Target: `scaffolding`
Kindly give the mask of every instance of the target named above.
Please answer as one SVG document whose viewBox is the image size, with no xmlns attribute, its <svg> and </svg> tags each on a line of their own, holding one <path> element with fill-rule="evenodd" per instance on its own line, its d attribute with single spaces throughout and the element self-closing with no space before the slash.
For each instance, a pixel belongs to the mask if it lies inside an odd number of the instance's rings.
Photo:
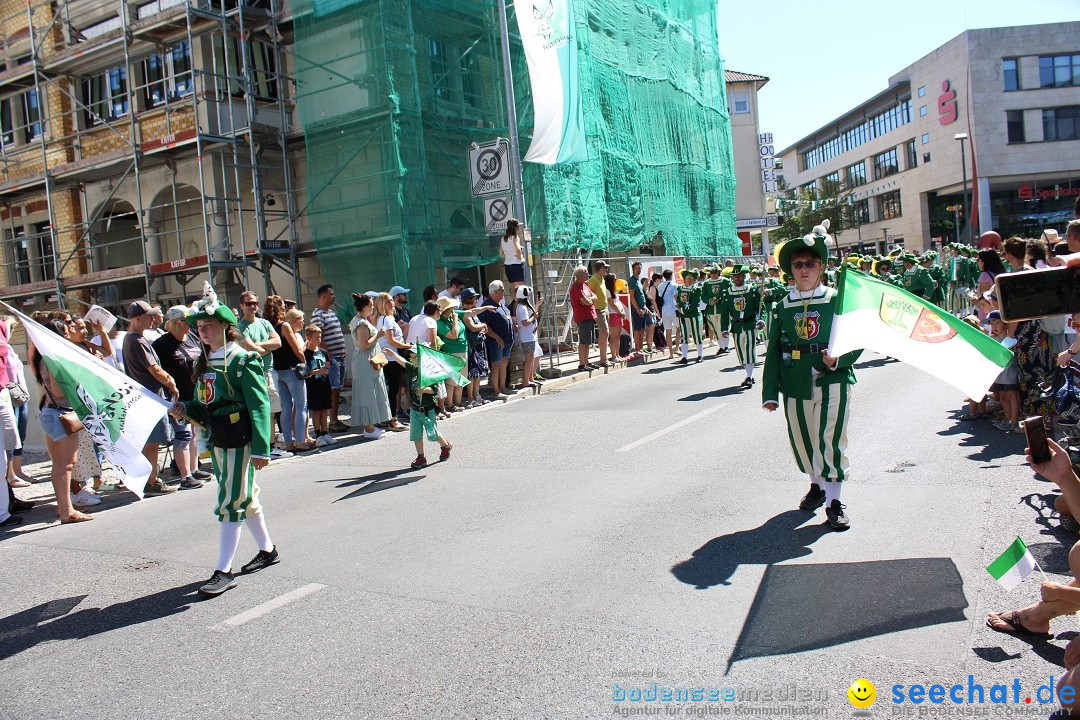
<svg viewBox="0 0 1080 720">
<path fill-rule="evenodd" d="M 64 0 L 21 5 L 19 12 L 0 19 L 0 50 L 8 61 L 0 77 L 4 133 L 0 137 L 0 220 L 3 226 L 4 299 L 31 306 L 97 303 L 120 311 L 129 300 L 148 298 L 161 303 L 186 302 L 201 293 L 201 278 L 211 279 L 222 297 L 233 298 L 261 273 L 266 294 L 275 291 L 274 277 L 291 279 L 291 287 L 279 291 L 302 298 L 300 259 L 314 254 L 313 244 L 302 237 L 304 223 L 298 200 L 306 190 L 295 187 L 294 164 L 302 154 L 303 136 L 293 121 L 294 80 L 285 61 L 292 20 L 277 0 L 139 0 Z"/>
</svg>

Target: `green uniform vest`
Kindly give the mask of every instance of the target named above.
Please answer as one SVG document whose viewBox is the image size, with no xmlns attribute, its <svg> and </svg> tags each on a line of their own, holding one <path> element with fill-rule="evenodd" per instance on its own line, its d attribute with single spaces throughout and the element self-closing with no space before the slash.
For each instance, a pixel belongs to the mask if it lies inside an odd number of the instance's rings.
<svg viewBox="0 0 1080 720">
<path fill-rule="evenodd" d="M 675 297 L 677 316 L 681 318 L 695 318 L 700 316 L 699 306 L 701 302 L 701 296 L 702 290 L 700 284 L 696 284 L 691 286 L 678 286 Z"/>
<path fill-rule="evenodd" d="M 721 306 L 722 326 L 731 327 L 732 331 L 739 332 L 753 330 L 761 310 L 762 295 L 760 287 L 751 283 L 747 283 L 740 287 L 732 287 L 727 294 Z"/>
<path fill-rule="evenodd" d="M 271 430 L 270 403 L 262 359 L 257 353 L 244 350 L 231 343 L 227 347 L 225 366 L 221 359 L 211 360 L 203 373 L 196 378 L 194 399 L 185 403 L 186 412 L 193 419 L 204 424 L 210 414 L 218 415 L 236 412 L 238 407 L 250 414 L 252 425 L 251 453 L 253 457 L 268 457 L 271 449 Z"/>
</svg>

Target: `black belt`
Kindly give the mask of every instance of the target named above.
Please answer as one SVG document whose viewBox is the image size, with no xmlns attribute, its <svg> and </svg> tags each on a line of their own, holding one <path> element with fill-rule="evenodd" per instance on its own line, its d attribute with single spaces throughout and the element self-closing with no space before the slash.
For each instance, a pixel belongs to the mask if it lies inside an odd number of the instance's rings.
<svg viewBox="0 0 1080 720">
<path fill-rule="evenodd" d="M 796 351 L 801 353 L 816 354 L 824 354 L 827 350 L 829 346 L 814 343 L 814 344 L 793 345 L 781 344 L 781 350 L 788 353 Z"/>
<path fill-rule="evenodd" d="M 73 411 L 73 408 L 71 407 L 60 406 L 49 402 L 45 402 L 43 406 L 44 407 L 58 410 L 62 412 L 66 412 Z"/>
</svg>

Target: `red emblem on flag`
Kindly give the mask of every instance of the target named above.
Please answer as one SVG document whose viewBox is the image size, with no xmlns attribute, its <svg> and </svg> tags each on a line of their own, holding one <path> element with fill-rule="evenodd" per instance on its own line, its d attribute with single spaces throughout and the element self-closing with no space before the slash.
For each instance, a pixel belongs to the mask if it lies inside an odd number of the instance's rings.
<svg viewBox="0 0 1080 720">
<path fill-rule="evenodd" d="M 930 343 L 940 343 L 950 339 L 956 335 L 956 331 L 935 313 L 927 309 L 923 309 L 916 322 L 911 334 L 912 339 Z"/>
</svg>

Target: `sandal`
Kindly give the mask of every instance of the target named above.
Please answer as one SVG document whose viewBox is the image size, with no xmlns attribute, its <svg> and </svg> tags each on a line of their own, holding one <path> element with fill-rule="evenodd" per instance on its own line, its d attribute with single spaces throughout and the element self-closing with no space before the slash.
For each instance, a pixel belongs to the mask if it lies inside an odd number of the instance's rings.
<svg viewBox="0 0 1080 720">
<path fill-rule="evenodd" d="M 1046 632 L 1039 632 L 1030 630 L 1023 625 L 1021 620 L 1019 611 L 1014 610 L 1006 613 L 998 614 L 989 614 L 1005 623 L 1007 627 L 1003 628 L 995 627 L 988 616 L 986 622 L 987 627 L 997 632 L 1022 637 L 1026 636 L 1041 639 L 1051 639 L 1055 637 L 1052 633 Z"/>
<path fill-rule="evenodd" d="M 60 524 L 69 524 L 89 521 L 94 519 L 93 516 L 79 511 L 73 510 L 67 519 L 60 518 Z"/>
</svg>

